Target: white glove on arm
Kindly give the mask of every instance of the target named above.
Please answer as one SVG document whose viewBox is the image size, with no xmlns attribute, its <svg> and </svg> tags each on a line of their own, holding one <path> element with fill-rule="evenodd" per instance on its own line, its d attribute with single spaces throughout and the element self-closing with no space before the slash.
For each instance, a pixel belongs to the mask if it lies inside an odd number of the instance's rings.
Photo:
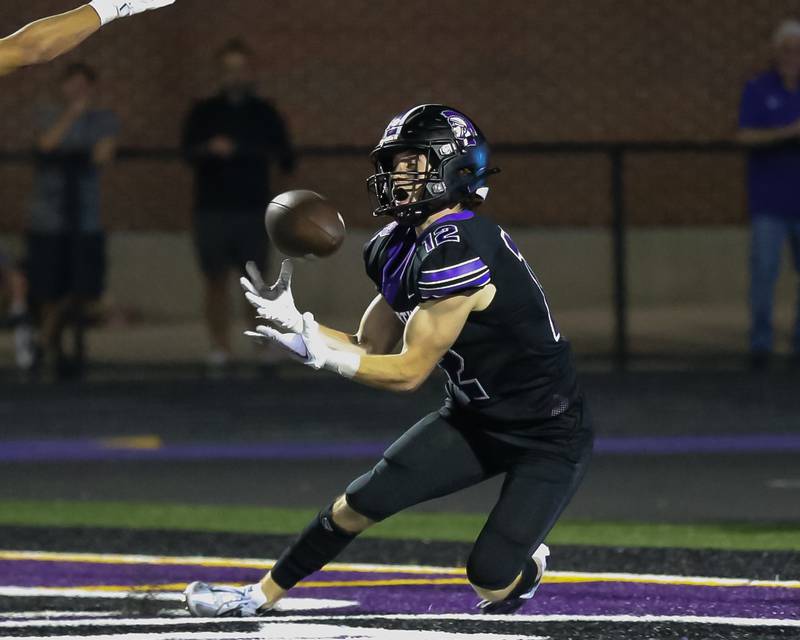
<svg viewBox="0 0 800 640">
<path fill-rule="evenodd" d="M 314 319 L 313 314 L 307 312 L 300 318 L 304 329 L 299 333 L 283 333 L 271 327 L 260 325 L 253 331 L 246 331 L 245 335 L 252 337 L 260 341 L 273 341 L 288 351 L 306 365 L 318 370 L 324 368 L 335 372 L 350 379 L 355 376 L 360 365 L 360 356 L 356 353 L 335 350 L 329 347 L 319 329 L 319 325 Z"/>
<path fill-rule="evenodd" d="M 297 309 L 293 297 L 291 286 L 291 281 L 293 273 L 293 263 L 287 259 L 282 262 L 280 274 L 275 284 L 270 287 L 265 285 L 257 267 L 254 262 L 248 262 L 245 268 L 250 278 L 240 277 L 240 283 L 247 299 L 257 310 L 258 317 L 262 319 L 284 331 L 301 334 L 304 328 L 303 317 Z"/>
<path fill-rule="evenodd" d="M 173 4 L 176 0 L 92 0 L 89 4 L 97 13 L 101 21 L 101 25 L 105 25 L 117 18 L 126 17 L 147 11 L 164 7 Z"/>
</svg>

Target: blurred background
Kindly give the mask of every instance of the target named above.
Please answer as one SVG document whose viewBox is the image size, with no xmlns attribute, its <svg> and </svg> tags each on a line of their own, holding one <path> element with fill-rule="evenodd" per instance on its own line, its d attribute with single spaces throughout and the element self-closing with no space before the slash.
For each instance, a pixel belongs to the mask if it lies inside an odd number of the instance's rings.
<svg viewBox="0 0 800 640">
<path fill-rule="evenodd" d="M 37 111 L 59 100 L 61 80 L 68 64 L 87 61 L 97 72 L 96 103 L 116 113 L 119 123 L 117 160 L 103 174 L 101 218 L 108 237 L 104 317 L 92 341 L 93 357 L 104 362 L 202 362 L 208 348 L 202 321 L 203 289 L 192 240 L 192 169 L 179 152 L 183 125 L 193 103 L 218 91 L 221 80 L 217 53 L 233 38 L 252 49 L 252 76 L 259 93 L 272 102 L 284 120 L 297 154 L 296 169 L 273 184 L 273 192 L 299 186 L 323 193 L 339 206 L 351 232 L 341 252 L 325 264 L 298 268 L 297 297 L 327 322 L 352 328 L 372 290 L 361 272 L 360 246 L 379 222 L 370 217 L 363 180 L 371 171 L 366 155 L 393 114 L 417 103 L 444 102 L 462 109 L 478 122 L 495 148 L 495 162 L 500 168 L 486 212 L 512 230 L 547 289 L 562 326 L 582 356 L 617 355 L 623 330 L 631 355 L 692 358 L 746 355 L 748 348 L 748 227 L 745 152 L 726 143 L 735 138 L 742 88 L 753 75 L 771 65 L 773 33 L 781 21 L 798 14 L 800 3 L 789 0 L 647 3 L 630 0 L 506 2 L 405 2 L 402 12 L 365 2 L 294 2 L 284 6 L 253 0 L 231 0 L 221 9 L 212 0 L 185 0 L 167 16 L 154 14 L 107 28 L 64 59 L 0 80 L 0 183 L 2 189 L 1 244 L 21 259 L 35 173 L 30 154 L 35 142 Z M 0 29 L 7 34 L 28 20 L 72 6 L 57 0 L 6 0 L 0 13 Z M 788 261 L 776 294 L 777 352 L 788 352 L 797 283 Z M 0 363 L 14 362 L 9 341 L 1 340 Z M 627 312 L 628 326 L 619 329 L 620 303 Z M 247 358 L 247 344 L 235 343 Z"/>
<path fill-rule="evenodd" d="M 369 151 L 393 115 L 421 102 L 443 102 L 473 117 L 493 145 L 497 175 L 484 211 L 510 231 L 542 281 L 562 330 L 573 343 L 596 414 L 602 453 L 569 514 L 577 517 L 685 521 L 700 519 L 798 521 L 799 365 L 792 347 L 800 258 L 789 251 L 789 237 L 800 248 L 800 213 L 770 255 L 781 265 L 773 300 L 774 338 L 755 343 L 751 335 L 751 230 L 747 169 L 750 148 L 739 143 L 740 109 L 745 84 L 772 67 L 778 44 L 800 52 L 800 33 L 790 30 L 776 43 L 776 28 L 800 14 L 800 0 L 473 0 L 405 1 L 402 5 L 356 0 L 295 0 L 285 4 L 256 0 L 179 0 L 173 8 L 112 24 L 62 59 L 0 79 L 0 240 L 9 274 L 33 274 L 31 231 L 48 234 L 40 199 L 71 198 L 69 186 L 53 196 L 46 176 L 66 164 L 42 142 L 70 109 L 83 118 L 86 100 L 65 95 L 65 81 L 86 82 L 95 116 L 77 151 L 90 156 L 100 198 L 81 234 L 104 239 L 95 261 L 61 256 L 72 268 L 90 271 L 77 340 L 67 330 L 61 367 L 35 352 L 47 299 L 32 303 L 29 289 L 49 286 L 6 277 L 7 332 L 0 333 L 0 369 L 5 380 L 0 425 L 13 442 L 80 437 L 155 437 L 97 445 L 105 451 L 155 450 L 171 440 L 237 441 L 304 439 L 386 442 L 439 401 L 438 378 L 412 400 L 355 388 L 262 354 L 240 336 L 246 324 L 230 264 L 227 289 L 198 244 L 217 236 L 213 225 L 245 213 L 259 225 L 267 198 L 291 187 L 321 192 L 340 207 L 349 235 L 336 256 L 296 267 L 295 298 L 324 322 L 351 331 L 374 292 L 363 272 L 361 246 L 382 222 L 371 218 L 365 190 Z M 198 499 L 179 479 L 191 477 L 216 497 L 201 473 L 157 467 L 67 467 L 64 451 L 35 457 L 29 445 L 6 466 L 5 498 L 115 498 Z M 209 220 L 205 202 L 224 169 L 203 168 L 197 152 L 224 164 L 243 150 L 229 129 L 230 109 L 216 121 L 208 97 L 236 106 L 245 96 L 264 98 L 272 123 L 250 171 L 262 172 L 265 201 Z M 309 481 L 274 500 L 313 506 L 381 449 L 377 444 L 351 456 L 356 462 L 308 462 Z M 30 20 L 75 6 L 71 0 L 2 0 L 0 32 L 9 33 Z M 448 506 L 479 510 L 492 503 L 490 490 Z M 247 467 L 227 462 L 229 473 L 268 472 L 259 461 Z M 798 86 L 787 89 L 797 113 L 784 126 L 800 119 Z M 228 300 L 230 310 L 215 317 L 208 301 Z M 785 184 L 791 203 L 797 199 L 800 174 Z M 272 250 L 265 259 L 272 278 L 281 257 Z M 800 154 L 787 131 L 781 153 Z M 687 468 L 699 484 L 695 492 L 686 492 Z M 78 376 L 87 382 L 63 386 L 52 382 Z M 134 473 L 147 475 L 152 482 L 125 483 Z M 100 143 L 115 147 L 97 162 Z M 624 438 L 655 437 L 645 445 Z M 73 66 L 89 64 L 92 77 Z"/>
</svg>

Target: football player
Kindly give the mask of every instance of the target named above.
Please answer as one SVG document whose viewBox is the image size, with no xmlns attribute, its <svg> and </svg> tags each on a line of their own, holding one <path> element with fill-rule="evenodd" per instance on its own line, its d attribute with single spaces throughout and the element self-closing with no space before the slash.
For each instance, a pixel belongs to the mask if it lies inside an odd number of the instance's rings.
<svg viewBox="0 0 800 640">
<path fill-rule="evenodd" d="M 489 150 L 483 134 L 467 116 L 443 105 L 421 105 L 393 118 L 371 156 L 376 172 L 368 180 L 368 189 L 375 202 L 374 215 L 394 218 L 364 246 L 365 271 L 378 289 L 354 336 L 318 324 L 311 313 L 301 314 L 293 303 L 290 262 L 285 262 L 277 284 L 265 288 L 253 268 L 242 282 L 248 299 L 267 323 L 248 335 L 277 343 L 314 369 L 327 369 L 360 383 L 396 391 L 415 391 L 438 364 L 447 374 L 445 405 L 421 419 L 387 449 L 373 470 L 354 480 L 334 502 L 319 513 L 260 583 L 240 588 L 193 583 L 184 591 L 189 611 L 196 616 L 239 616 L 263 614 L 271 609 L 296 583 L 334 559 L 357 535 L 375 523 L 413 505 L 454 492 L 500 474 L 505 475 L 500 495 L 470 554 L 465 571 L 485 613 L 510 613 L 532 597 L 542 578 L 549 552 L 543 541 L 581 482 L 592 450 L 593 434 L 586 405 L 577 381 L 569 344 L 558 328 L 539 280 L 508 232 L 474 211 L 488 194 Z"/>
<path fill-rule="evenodd" d="M 174 0 L 92 0 L 91 2 L 71 11 L 39 20 L 29 24 L 13 34 L 0 39 L 0 75 L 5 75 L 21 67 L 49 61 L 76 46 L 104 25 L 119 17 L 124 17 L 173 4 Z"/>
</svg>

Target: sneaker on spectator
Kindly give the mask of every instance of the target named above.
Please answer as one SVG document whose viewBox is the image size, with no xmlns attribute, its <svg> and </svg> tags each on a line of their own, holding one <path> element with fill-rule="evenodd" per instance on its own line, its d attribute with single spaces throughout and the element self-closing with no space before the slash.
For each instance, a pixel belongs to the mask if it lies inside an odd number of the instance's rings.
<svg viewBox="0 0 800 640">
<path fill-rule="evenodd" d="M 214 349 L 207 354 L 206 365 L 210 370 L 219 371 L 228 367 L 230 363 L 230 355 L 227 351 L 220 349 Z"/>
<path fill-rule="evenodd" d="M 36 358 L 36 345 L 34 328 L 29 324 L 26 317 L 21 317 L 14 322 L 14 331 L 13 336 L 15 351 L 15 360 L 18 368 L 25 371 L 31 370 L 34 365 Z"/>
</svg>

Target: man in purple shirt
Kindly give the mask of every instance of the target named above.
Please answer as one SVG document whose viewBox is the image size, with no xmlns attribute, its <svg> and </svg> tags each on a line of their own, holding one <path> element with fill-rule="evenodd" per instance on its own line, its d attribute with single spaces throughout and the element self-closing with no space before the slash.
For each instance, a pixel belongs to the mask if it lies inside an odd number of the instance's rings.
<svg viewBox="0 0 800 640">
<path fill-rule="evenodd" d="M 751 325 L 750 348 L 753 367 L 760 368 L 767 366 L 773 346 L 772 312 L 774 289 L 779 273 L 783 244 L 789 239 L 796 270 L 800 273 L 800 21 L 788 20 L 779 26 L 774 36 L 775 62 L 771 69 L 751 79 L 744 89 L 741 102 L 739 140 L 752 147 L 749 157 L 748 172 L 749 208 L 752 220 L 751 271 Z M 794 359 L 800 358 L 800 298 L 793 336 Z"/>
</svg>

